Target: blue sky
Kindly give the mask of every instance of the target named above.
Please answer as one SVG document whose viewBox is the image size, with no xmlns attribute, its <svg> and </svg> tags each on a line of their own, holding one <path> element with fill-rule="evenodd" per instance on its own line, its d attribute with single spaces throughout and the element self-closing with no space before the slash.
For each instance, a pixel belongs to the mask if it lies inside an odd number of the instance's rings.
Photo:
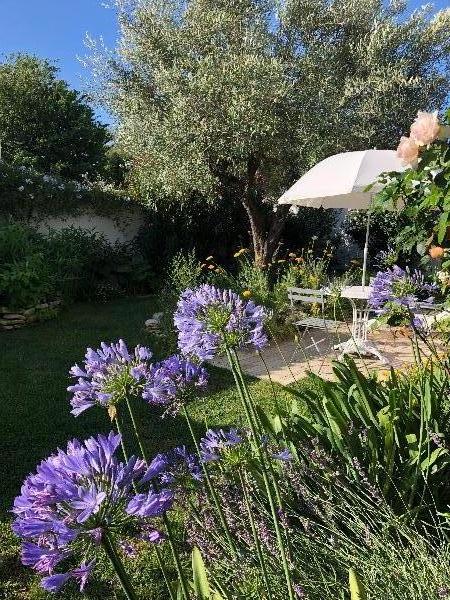
<svg viewBox="0 0 450 600">
<path fill-rule="evenodd" d="M 84 43 L 86 32 L 97 38 L 102 36 L 107 47 L 114 47 L 116 36 L 116 20 L 114 10 L 105 8 L 101 0 L 0 0 L 0 55 L 4 55 L 20 51 L 26 51 L 54 61 L 60 69 L 61 77 L 76 89 L 83 90 L 84 80 L 89 77 L 89 73 L 78 60 L 76 56 L 84 56 L 87 52 Z M 100 119 L 107 120 L 102 111 L 98 111 Z"/>
<path fill-rule="evenodd" d="M 101 0 L 0 0 L 0 55 L 21 51 L 30 52 L 42 57 L 54 60 L 61 70 L 61 77 L 69 82 L 71 86 L 77 89 L 83 89 L 83 79 L 90 75 L 77 60 L 77 56 L 85 55 L 84 39 L 87 32 L 97 38 L 102 36 L 108 47 L 114 47 L 116 36 L 116 20 L 114 11 L 104 7 Z M 437 8 L 450 7 L 450 0 L 438 0 L 434 3 Z M 413 0 L 409 3 L 412 10 L 423 3 Z M 106 120 L 106 115 L 100 111 L 98 116 Z"/>
</svg>

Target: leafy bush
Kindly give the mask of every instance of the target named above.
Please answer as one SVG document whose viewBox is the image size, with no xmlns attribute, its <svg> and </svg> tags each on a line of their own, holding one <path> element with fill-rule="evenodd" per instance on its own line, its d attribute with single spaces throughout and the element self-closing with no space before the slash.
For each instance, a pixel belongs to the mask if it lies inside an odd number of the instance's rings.
<svg viewBox="0 0 450 600">
<path fill-rule="evenodd" d="M 391 173 L 380 176 L 380 182 L 385 184 L 376 197 L 375 207 L 394 223 L 399 222 L 399 227 L 393 236 L 397 252 L 407 256 L 417 253 L 425 263 L 437 258 L 430 249 L 437 243 L 439 248 L 449 246 L 450 216 L 448 201 L 450 189 L 450 127 L 450 108 L 445 113 L 444 123 L 438 123 L 437 114 L 418 113 L 432 124 L 431 136 L 422 143 L 414 142 L 414 131 L 417 135 L 417 123 L 411 125 L 411 138 L 402 138 L 399 148 L 400 153 L 402 144 L 411 142 L 416 154 L 415 159 L 412 155 L 404 161 L 410 167 L 400 173 Z M 396 209 L 395 218 L 383 211 Z"/>
<path fill-rule="evenodd" d="M 115 289 L 119 295 L 122 291 L 132 292 L 143 291 L 153 285 L 152 273 L 147 263 L 130 245 L 110 245 L 104 236 L 96 232 L 74 227 L 69 227 L 59 230 L 51 230 L 46 234 L 39 234 L 28 226 L 10 221 L 0 225 L 0 301 L 12 308 L 26 308 L 43 300 L 60 296 L 69 301 L 95 298 L 101 284 L 112 294 Z"/>
<path fill-rule="evenodd" d="M 44 299 L 46 295 L 50 290 L 49 271 L 42 248 L 43 238 L 32 229 L 8 220 L 4 225 L 0 224 L 0 302 L 16 309 L 35 304 Z"/>
<path fill-rule="evenodd" d="M 315 385 L 295 393 L 302 406 L 307 406 L 307 414 L 298 414 L 298 404 L 293 404 L 292 411 L 283 417 L 289 438 L 296 447 L 306 439 L 316 438 L 319 444 L 342 460 L 349 475 L 359 482 L 369 481 L 378 488 L 396 511 L 402 513 L 412 509 L 428 511 L 430 501 L 442 509 L 448 504 L 448 497 L 450 452 L 445 443 L 449 432 L 449 408 L 447 402 L 449 383 L 445 368 L 432 362 L 416 370 L 415 377 L 391 370 L 385 382 L 380 382 L 373 376 L 365 376 L 357 368 L 353 360 L 348 357 L 345 363 L 336 363 L 333 370 L 337 381 L 326 381 L 315 375 L 310 376 Z"/>
<path fill-rule="evenodd" d="M 167 272 L 167 290 L 171 296 L 177 300 L 183 291 L 197 286 L 200 282 L 202 278 L 202 267 L 196 256 L 195 250 L 184 253 L 181 251 L 177 252 L 170 261 Z"/>
<path fill-rule="evenodd" d="M 35 252 L 27 257 L 3 264 L 0 270 L 0 300 L 12 309 L 17 309 L 31 306 L 36 304 L 46 298 L 47 294 L 51 291 L 50 272 L 44 256 L 42 253 Z"/>
<path fill-rule="evenodd" d="M 419 528 L 397 517 L 376 488 L 366 480 L 355 483 L 344 471 L 338 458 L 324 450 L 313 437 L 298 446 L 300 452 L 297 460 L 281 463 L 278 472 L 281 490 L 286 505 L 283 523 L 290 536 L 292 562 L 300 576 L 300 582 L 296 587 L 297 597 L 312 600 L 340 600 L 348 597 L 348 568 L 354 568 L 369 599 L 383 600 L 421 600 L 436 598 L 448 588 L 450 548 L 446 539 L 445 525 L 419 532 Z M 190 543 L 200 549 L 212 579 L 231 595 L 256 600 L 265 597 L 264 581 L 257 558 L 258 554 L 249 524 L 249 507 L 261 541 L 260 545 L 268 574 L 273 598 L 285 600 L 287 594 L 283 588 L 281 560 L 276 547 L 275 535 L 261 487 L 257 465 L 242 467 L 229 453 L 230 457 L 211 467 L 214 484 L 239 546 L 239 568 L 224 539 L 217 535 L 220 525 L 214 515 L 214 507 L 205 496 L 201 496 L 199 513 L 187 515 L 185 521 Z M 243 480 L 250 493 L 244 494 Z M 245 474 L 239 478 L 239 469 Z"/>
</svg>

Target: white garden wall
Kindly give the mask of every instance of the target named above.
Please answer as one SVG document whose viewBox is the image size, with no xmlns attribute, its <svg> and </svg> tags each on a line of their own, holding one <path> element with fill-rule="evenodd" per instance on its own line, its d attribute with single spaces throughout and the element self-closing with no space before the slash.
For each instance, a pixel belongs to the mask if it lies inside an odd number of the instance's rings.
<svg viewBox="0 0 450 600">
<path fill-rule="evenodd" d="M 117 242 L 122 243 L 132 241 L 136 236 L 140 228 L 144 222 L 144 218 L 141 210 L 137 207 L 127 207 L 126 210 L 118 211 L 112 216 L 99 215 L 94 211 L 88 210 L 79 215 L 73 216 L 72 215 L 52 217 L 37 215 L 31 220 L 31 224 L 35 226 L 42 234 L 52 228 L 59 230 L 69 226 L 79 227 L 89 230 L 94 230 L 104 235 L 109 242 L 113 243 Z"/>
</svg>

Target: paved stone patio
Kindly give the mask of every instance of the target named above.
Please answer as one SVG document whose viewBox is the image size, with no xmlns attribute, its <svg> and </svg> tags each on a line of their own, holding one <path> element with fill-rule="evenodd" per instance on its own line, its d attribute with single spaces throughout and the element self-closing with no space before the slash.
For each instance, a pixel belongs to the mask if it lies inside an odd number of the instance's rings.
<svg viewBox="0 0 450 600">
<path fill-rule="evenodd" d="M 332 361 L 338 357 L 339 353 L 333 349 L 333 345 L 349 338 L 350 334 L 342 325 L 337 335 L 328 335 L 323 331 L 317 331 L 299 341 L 291 340 L 279 342 L 272 341 L 270 346 L 262 352 L 263 362 L 257 353 L 247 350 L 239 352 L 242 368 L 247 375 L 263 379 L 269 379 L 269 373 L 272 380 L 281 384 L 287 385 L 303 378 L 310 371 L 330 380 L 333 376 L 332 369 Z M 411 340 L 404 336 L 399 335 L 395 336 L 389 331 L 381 331 L 370 334 L 369 339 L 377 343 L 381 351 L 391 363 L 394 368 L 405 366 L 414 362 Z M 363 372 L 367 368 L 367 372 L 387 369 L 379 360 L 369 357 L 360 357 L 354 356 L 356 362 Z M 221 357 L 214 360 L 214 365 L 228 369 L 227 358 Z M 309 346 L 309 350 L 304 349 Z"/>
</svg>

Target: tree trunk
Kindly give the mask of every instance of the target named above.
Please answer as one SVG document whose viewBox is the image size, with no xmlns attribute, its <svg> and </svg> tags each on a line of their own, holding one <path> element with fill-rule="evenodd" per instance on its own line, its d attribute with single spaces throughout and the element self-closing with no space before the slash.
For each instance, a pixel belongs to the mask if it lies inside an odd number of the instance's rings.
<svg viewBox="0 0 450 600">
<path fill-rule="evenodd" d="M 270 263 L 276 254 L 287 217 L 289 213 L 289 206 L 278 206 L 276 212 L 272 212 L 269 218 L 265 215 L 264 208 L 260 206 L 260 202 L 257 198 L 256 187 L 256 174 L 259 164 L 259 160 L 253 157 L 248 160 L 247 179 L 244 193 L 242 199 L 242 203 L 246 211 L 249 220 L 255 261 L 257 265 L 264 266 Z"/>
</svg>

